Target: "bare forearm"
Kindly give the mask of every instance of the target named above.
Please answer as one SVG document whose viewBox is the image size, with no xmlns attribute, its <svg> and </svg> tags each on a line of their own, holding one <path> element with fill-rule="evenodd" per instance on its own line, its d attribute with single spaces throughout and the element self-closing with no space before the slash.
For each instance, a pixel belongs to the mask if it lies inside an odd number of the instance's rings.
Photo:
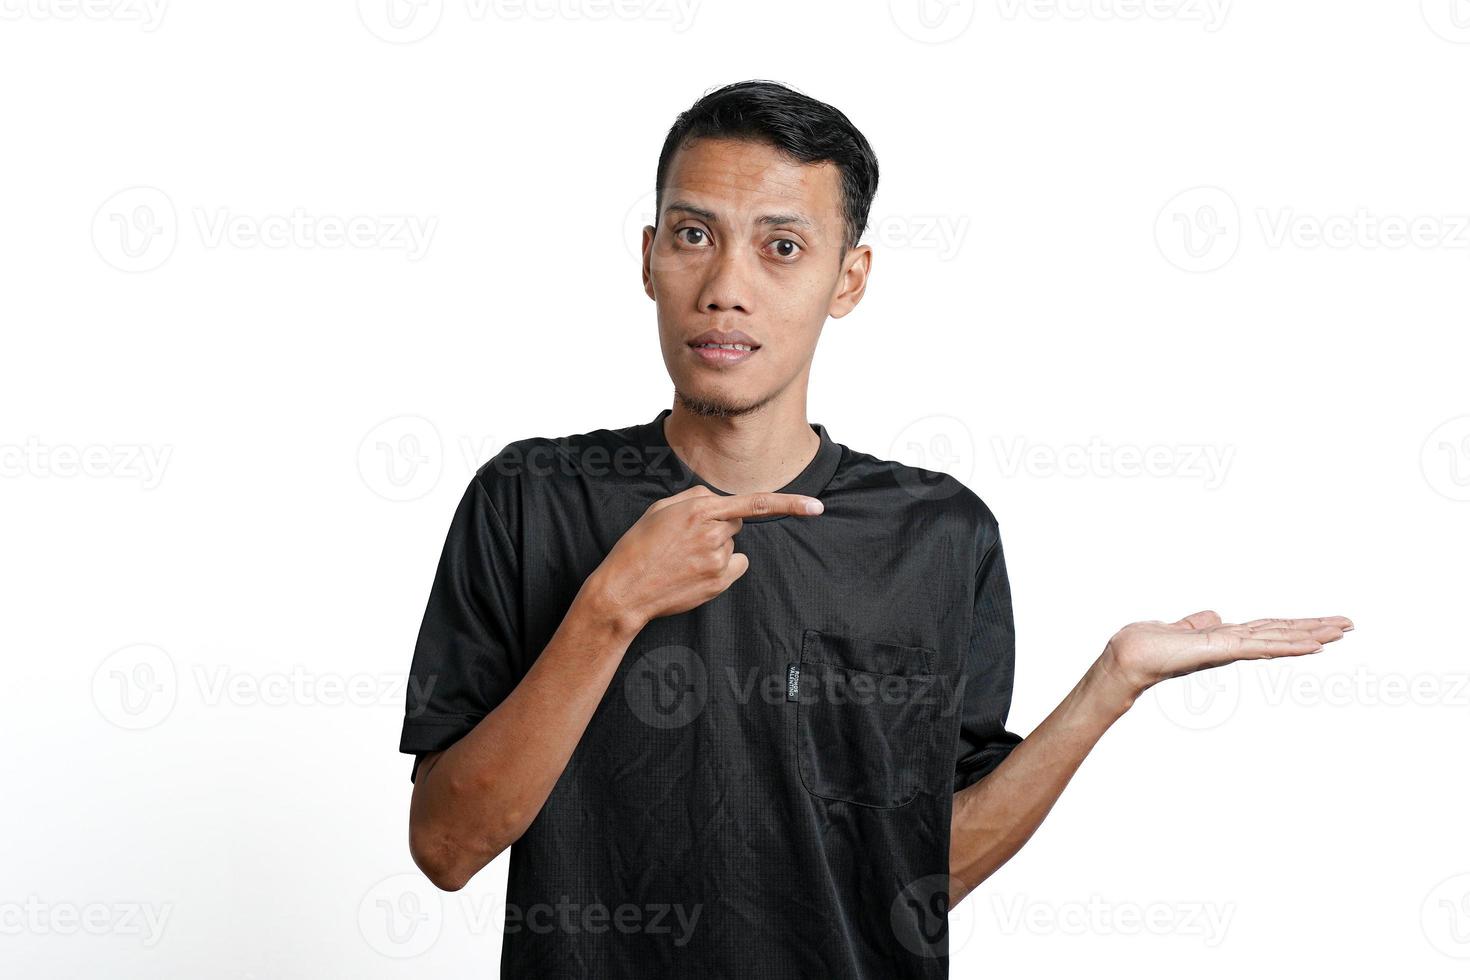
<svg viewBox="0 0 1470 980">
<path fill-rule="evenodd" d="M 523 834 L 542 808 L 569 761 L 622 658 L 641 626 L 606 602 L 596 573 L 585 583 L 550 642 L 511 693 L 472 730 L 419 771 L 411 805 L 412 851 L 421 868 L 442 888 L 457 889 Z"/>
<path fill-rule="evenodd" d="M 1097 660 L 1063 701 L 984 779 L 955 794 L 951 826 L 950 871 L 952 878 L 951 907 L 1009 860 L 1033 835 L 1083 761 L 1107 729 L 1131 706 L 1137 694 L 1114 672 L 1105 657 Z"/>
</svg>

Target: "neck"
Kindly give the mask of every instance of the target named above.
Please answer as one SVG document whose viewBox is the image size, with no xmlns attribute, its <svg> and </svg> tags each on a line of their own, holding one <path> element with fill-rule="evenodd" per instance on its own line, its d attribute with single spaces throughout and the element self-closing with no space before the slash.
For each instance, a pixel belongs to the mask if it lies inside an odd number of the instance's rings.
<svg viewBox="0 0 1470 980">
<path fill-rule="evenodd" d="M 706 482 L 728 493 L 746 493 L 778 490 L 787 485 L 813 461 L 820 445 L 820 439 L 807 420 L 804 400 L 784 407 L 773 401 L 752 411 L 732 416 L 701 415 L 690 411 L 677 399 L 664 423 L 664 438 L 685 464 Z"/>
</svg>

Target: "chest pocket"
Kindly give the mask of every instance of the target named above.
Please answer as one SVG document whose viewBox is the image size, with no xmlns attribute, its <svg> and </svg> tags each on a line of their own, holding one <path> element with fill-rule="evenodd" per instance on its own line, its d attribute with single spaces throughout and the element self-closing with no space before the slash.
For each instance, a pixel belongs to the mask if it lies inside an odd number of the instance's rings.
<svg viewBox="0 0 1470 980">
<path fill-rule="evenodd" d="M 796 699 L 795 754 L 801 780 L 810 793 L 820 798 L 879 808 L 901 807 L 914 799 L 920 788 L 933 728 L 935 680 L 932 649 L 810 629 L 803 631 L 800 660 L 788 670 L 788 699 Z"/>
</svg>

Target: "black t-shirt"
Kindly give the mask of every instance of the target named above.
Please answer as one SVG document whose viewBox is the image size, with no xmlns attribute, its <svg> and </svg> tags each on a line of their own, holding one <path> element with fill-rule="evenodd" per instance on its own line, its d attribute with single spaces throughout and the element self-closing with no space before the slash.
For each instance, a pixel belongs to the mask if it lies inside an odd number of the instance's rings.
<svg viewBox="0 0 1470 980">
<path fill-rule="evenodd" d="M 747 517 L 733 541 L 750 566 L 724 593 L 685 613 L 653 620 L 634 638 L 562 776 L 526 833 L 511 846 L 501 973 L 506 978 L 890 979 L 948 977 L 947 880 L 952 794 L 989 774 L 1021 739 L 1005 727 L 1013 684 L 1014 636 L 1009 587 L 996 519 L 979 497 L 951 476 L 853 451 L 812 423 L 821 445 L 814 458 L 782 491 L 820 497 L 822 515 Z M 667 408 L 648 424 L 509 443 L 472 478 L 453 516 L 414 652 L 400 751 L 417 755 L 449 747 L 507 696 L 554 633 L 582 583 L 653 501 L 704 482 L 670 449 L 663 431 Z"/>
</svg>

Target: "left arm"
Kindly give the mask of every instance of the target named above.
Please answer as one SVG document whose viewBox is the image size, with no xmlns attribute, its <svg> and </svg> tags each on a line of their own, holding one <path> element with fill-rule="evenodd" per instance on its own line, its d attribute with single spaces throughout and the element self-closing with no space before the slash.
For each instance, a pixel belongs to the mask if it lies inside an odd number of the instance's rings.
<svg viewBox="0 0 1470 980">
<path fill-rule="evenodd" d="M 1170 624 L 1155 620 L 1130 624 L 1112 636 L 1103 653 L 1059 706 L 986 777 L 955 794 L 951 826 L 949 904 L 951 908 L 1013 856 L 1029 840 L 1102 734 L 1130 708 L 1140 694 L 1159 681 L 1243 659 L 1266 659 L 1315 653 L 1353 628 L 1350 620 L 1340 616 L 1305 619 L 1262 619 L 1243 624 L 1223 624 L 1214 612 L 1203 611 Z"/>
<path fill-rule="evenodd" d="M 1004 864 L 1030 839 L 1083 761 L 1107 729 L 1133 704 L 1134 696 L 1100 657 L 1061 703 L 989 775 L 954 795 L 950 844 L 951 907 Z"/>
</svg>

